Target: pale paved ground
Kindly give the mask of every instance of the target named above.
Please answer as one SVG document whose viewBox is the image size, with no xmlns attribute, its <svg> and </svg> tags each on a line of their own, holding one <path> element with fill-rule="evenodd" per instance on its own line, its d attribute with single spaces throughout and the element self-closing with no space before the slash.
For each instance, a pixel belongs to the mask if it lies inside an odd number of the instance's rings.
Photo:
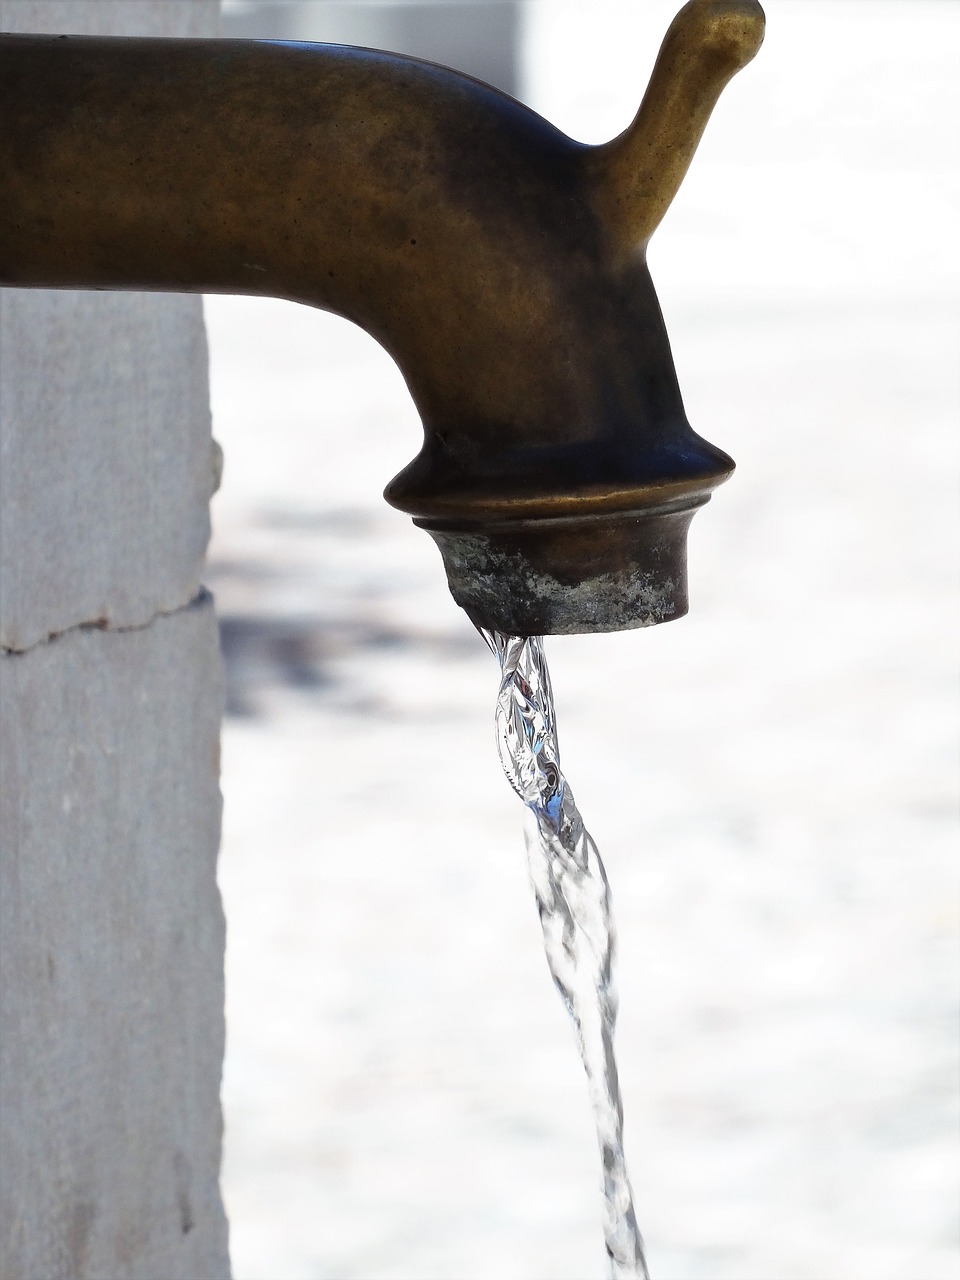
<svg viewBox="0 0 960 1280">
<path fill-rule="evenodd" d="M 934 0 L 769 0 L 769 38 L 758 62 L 732 85 L 650 254 L 693 425 L 739 459 L 739 473 L 693 524 L 691 617 L 653 631 L 551 643 L 566 770 L 608 863 L 620 923 L 621 1056 L 633 1177 L 656 1280 L 932 1280 L 957 1274 L 957 938 L 956 755 L 958 298 L 955 118 L 958 6 Z M 229 928 L 225 1186 L 237 1280 L 582 1280 L 602 1276 L 594 1142 L 571 1038 L 544 964 L 525 876 L 517 804 L 499 773 L 492 737 L 493 663 L 447 595 L 433 544 L 378 498 L 383 483 L 417 451 L 418 427 L 398 376 L 368 339 L 325 316 L 277 303 L 214 299 L 209 306 L 216 432 L 228 453 L 209 574 L 224 619 L 233 708 L 224 732 L 225 823 L 221 875 Z M 577 136 L 600 140 L 631 116 L 672 6 L 548 3 L 529 6 L 529 101 Z"/>
</svg>

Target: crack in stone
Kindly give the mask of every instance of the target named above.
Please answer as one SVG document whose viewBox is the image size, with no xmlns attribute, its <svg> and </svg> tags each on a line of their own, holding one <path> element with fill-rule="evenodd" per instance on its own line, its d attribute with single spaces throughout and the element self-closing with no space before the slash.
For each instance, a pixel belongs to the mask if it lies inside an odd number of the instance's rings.
<svg viewBox="0 0 960 1280">
<path fill-rule="evenodd" d="M 159 610 L 143 623 L 119 625 L 111 624 L 108 619 L 104 618 L 76 623 L 59 631 L 51 632 L 45 637 L 24 648 L 0 645 L 0 657 L 21 657 L 41 647 L 55 642 L 76 632 L 99 631 L 109 634 L 119 634 L 146 630 L 162 619 L 174 616 L 194 608 L 201 607 L 213 601 L 212 593 L 205 587 L 201 585 L 196 595 L 185 603 L 172 608 Z"/>
</svg>

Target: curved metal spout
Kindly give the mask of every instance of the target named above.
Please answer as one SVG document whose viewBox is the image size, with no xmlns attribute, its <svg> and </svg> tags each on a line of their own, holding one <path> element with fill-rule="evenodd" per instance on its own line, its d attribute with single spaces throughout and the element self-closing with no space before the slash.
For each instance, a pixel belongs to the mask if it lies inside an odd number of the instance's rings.
<svg viewBox="0 0 960 1280">
<path fill-rule="evenodd" d="M 270 294 L 334 311 L 366 328 L 397 361 L 424 422 L 422 453 L 387 487 L 386 497 L 432 533 L 441 548 L 454 597 L 485 626 L 519 635 L 617 629 L 667 620 L 686 612 L 685 537 L 690 516 L 734 467 L 728 457 L 693 433 L 686 420 L 662 318 L 644 260 L 645 245 L 681 180 L 714 102 L 725 83 L 760 47 L 764 15 L 755 0 L 691 0 L 670 28 L 640 113 L 629 131 L 603 148 L 579 145 L 512 99 L 471 79 L 427 63 L 370 50 L 246 41 L 0 36 L 0 282 L 17 286 Z"/>
</svg>

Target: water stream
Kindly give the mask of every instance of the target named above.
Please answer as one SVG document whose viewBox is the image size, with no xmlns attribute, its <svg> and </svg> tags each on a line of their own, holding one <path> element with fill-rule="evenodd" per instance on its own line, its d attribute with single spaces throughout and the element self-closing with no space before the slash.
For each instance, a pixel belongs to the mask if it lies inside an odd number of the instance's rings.
<svg viewBox="0 0 960 1280">
<path fill-rule="evenodd" d="M 560 770 L 553 695 L 541 637 L 519 638 L 481 629 L 481 634 L 501 664 L 501 679 L 496 712 L 498 748 L 506 777 L 525 806 L 525 834 L 529 870 L 537 901 L 549 968 L 573 1022 L 588 1082 L 602 1160 L 604 1236 L 613 1280 L 649 1280 L 623 1151 L 623 1116 L 613 1044 L 617 1005 L 613 981 L 615 938 L 608 881 L 597 847 L 585 828 L 570 788 Z"/>
</svg>

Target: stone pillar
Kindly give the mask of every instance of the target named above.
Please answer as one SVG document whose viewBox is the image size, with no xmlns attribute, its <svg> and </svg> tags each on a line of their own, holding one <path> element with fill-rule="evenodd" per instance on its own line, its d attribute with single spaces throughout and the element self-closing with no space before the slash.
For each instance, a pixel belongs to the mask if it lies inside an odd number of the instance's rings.
<svg viewBox="0 0 960 1280">
<path fill-rule="evenodd" d="M 218 747 L 223 683 L 212 603 L 199 584 L 217 463 L 210 436 L 206 350 L 200 299 L 181 296 L 0 290 L 0 922 L 0 1274 L 7 1280 L 220 1280 L 229 1276 L 226 1222 L 219 1190 L 224 925 L 215 876 L 219 831 Z M 1 0 L 0 28 L 11 31 L 203 36 L 217 34 L 217 0 Z"/>
</svg>

